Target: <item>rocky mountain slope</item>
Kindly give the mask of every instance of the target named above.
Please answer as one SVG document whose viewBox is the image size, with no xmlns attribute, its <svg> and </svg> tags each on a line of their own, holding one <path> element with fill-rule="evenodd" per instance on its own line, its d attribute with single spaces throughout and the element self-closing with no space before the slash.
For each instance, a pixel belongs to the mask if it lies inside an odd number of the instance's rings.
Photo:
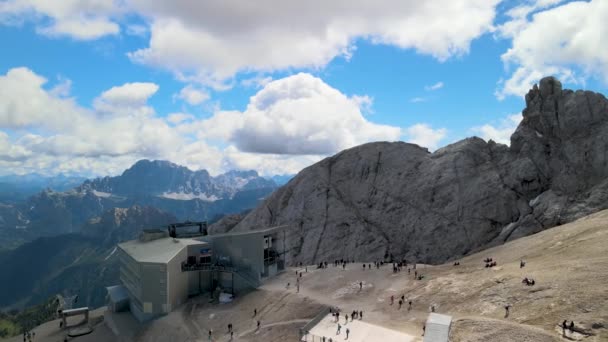
<svg viewBox="0 0 608 342">
<path fill-rule="evenodd" d="M 432 153 L 416 145 L 399 142 L 370 143 L 343 151 L 303 170 L 286 185 L 276 191 L 237 225 L 234 230 L 245 230 L 285 224 L 291 225 L 289 261 L 310 263 L 345 258 L 372 260 L 393 257 L 432 263 L 444 261 L 555 226 L 608 207 L 608 101 L 603 95 L 587 91 L 563 90 L 559 81 L 549 76 L 528 92 L 522 121 L 511 138 L 511 147 L 476 138 L 469 138 L 447 146 Z"/>
</svg>

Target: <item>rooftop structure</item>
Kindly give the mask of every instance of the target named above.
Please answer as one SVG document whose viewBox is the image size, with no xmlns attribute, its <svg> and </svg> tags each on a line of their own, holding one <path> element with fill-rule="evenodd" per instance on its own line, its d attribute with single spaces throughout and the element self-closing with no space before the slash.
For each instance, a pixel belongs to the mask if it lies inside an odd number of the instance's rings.
<svg viewBox="0 0 608 342">
<path fill-rule="evenodd" d="M 452 318 L 451 316 L 434 313 L 431 313 L 428 318 L 426 322 L 425 329 L 424 342 L 448 342 L 449 334 Z"/>
<path fill-rule="evenodd" d="M 186 246 L 195 245 L 203 245 L 207 243 L 200 240 L 189 238 L 183 239 L 179 239 L 168 237 L 161 238 L 149 241 L 133 240 L 118 244 L 120 248 L 137 262 L 158 263 L 167 263 L 183 250 Z"/>
</svg>

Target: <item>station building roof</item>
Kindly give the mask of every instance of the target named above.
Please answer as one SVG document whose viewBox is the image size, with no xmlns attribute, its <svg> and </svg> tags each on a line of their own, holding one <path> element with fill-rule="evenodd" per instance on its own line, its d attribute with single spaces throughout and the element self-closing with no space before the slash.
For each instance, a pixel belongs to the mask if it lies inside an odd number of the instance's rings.
<svg viewBox="0 0 608 342">
<path fill-rule="evenodd" d="M 199 239 L 189 238 L 176 238 L 167 237 L 148 241 L 141 241 L 137 239 L 118 244 L 119 247 L 134 259 L 139 262 L 156 263 L 167 263 L 173 259 L 180 251 L 190 245 L 207 245 L 208 243 Z"/>
</svg>

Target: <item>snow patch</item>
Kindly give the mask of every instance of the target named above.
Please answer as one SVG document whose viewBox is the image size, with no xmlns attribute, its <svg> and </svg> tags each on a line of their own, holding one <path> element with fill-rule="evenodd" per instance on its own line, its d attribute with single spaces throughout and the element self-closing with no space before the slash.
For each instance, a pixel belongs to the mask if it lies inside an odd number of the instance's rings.
<svg viewBox="0 0 608 342">
<path fill-rule="evenodd" d="M 104 260 L 104 261 L 107 260 L 116 252 L 117 248 L 115 246 L 114 248 L 111 252 Z"/>
<path fill-rule="evenodd" d="M 107 198 L 111 196 L 113 195 L 110 193 L 102 192 L 94 190 L 93 189 L 93 194 L 98 197 Z"/>
<path fill-rule="evenodd" d="M 208 196 L 204 194 L 200 194 L 196 195 L 192 193 L 188 193 L 180 192 L 181 193 L 173 192 L 166 192 L 161 195 L 158 197 L 176 200 L 189 200 L 198 199 L 209 202 L 213 202 L 219 200 L 219 198 L 214 195 Z"/>
</svg>

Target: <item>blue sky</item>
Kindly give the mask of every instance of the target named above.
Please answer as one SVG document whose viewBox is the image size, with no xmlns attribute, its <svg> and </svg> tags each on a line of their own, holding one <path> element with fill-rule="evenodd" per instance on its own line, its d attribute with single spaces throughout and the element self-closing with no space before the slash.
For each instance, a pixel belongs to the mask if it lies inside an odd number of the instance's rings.
<svg viewBox="0 0 608 342">
<path fill-rule="evenodd" d="M 605 1 L 517 0 L 440 0 L 422 5 L 414 1 L 385 1 L 376 5 L 355 2 L 309 3 L 261 1 L 255 9 L 239 1 L 222 3 L 177 1 L 170 7 L 161 1 L 97 0 L 84 3 L 67 1 L 45 3 L 23 0 L 10 0 L 0 3 L 0 37 L 5 48 L 0 59 L 0 111 L 0 168 L 3 173 L 69 173 L 89 176 L 117 174 L 140 158 L 167 159 L 194 169 L 204 168 L 215 174 L 231 169 L 254 169 L 265 175 L 292 173 L 342 149 L 373 140 L 408 141 L 433 150 L 471 135 L 506 143 L 521 118 L 523 95 L 542 75 L 555 75 L 569 88 L 582 88 L 607 93 L 608 69 L 608 32 L 601 20 L 608 20 L 608 6 Z"/>
</svg>

